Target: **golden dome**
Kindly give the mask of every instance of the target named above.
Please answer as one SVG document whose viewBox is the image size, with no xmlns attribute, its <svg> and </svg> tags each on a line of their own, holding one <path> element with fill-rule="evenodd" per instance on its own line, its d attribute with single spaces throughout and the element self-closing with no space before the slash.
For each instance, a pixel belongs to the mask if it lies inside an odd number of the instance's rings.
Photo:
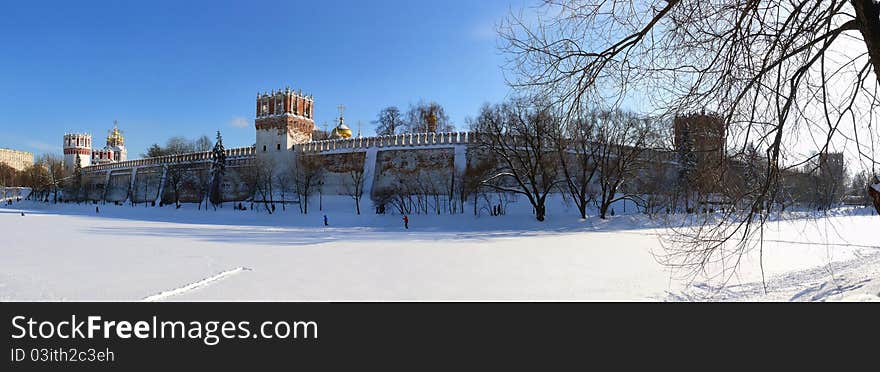
<svg viewBox="0 0 880 372">
<path fill-rule="evenodd" d="M 332 137 L 337 138 L 347 139 L 352 137 L 352 130 L 343 123 L 342 123 L 335 128 L 334 128 L 331 134 Z"/>
<path fill-rule="evenodd" d="M 352 131 L 349 127 L 344 124 L 344 106 L 340 105 L 339 107 L 340 113 L 338 120 L 338 125 L 331 131 L 330 136 L 332 138 L 336 138 L 347 139 L 352 137 Z"/>
<path fill-rule="evenodd" d="M 116 121 L 114 121 L 114 128 L 108 132 L 107 141 L 107 145 L 112 147 L 115 146 L 124 146 L 124 137 L 122 133 L 119 129 Z"/>
</svg>

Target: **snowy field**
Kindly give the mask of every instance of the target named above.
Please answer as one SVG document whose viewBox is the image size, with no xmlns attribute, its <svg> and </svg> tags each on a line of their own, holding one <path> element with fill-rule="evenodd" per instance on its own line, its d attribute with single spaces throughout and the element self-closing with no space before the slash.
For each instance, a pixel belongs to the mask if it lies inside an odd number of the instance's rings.
<svg viewBox="0 0 880 372">
<path fill-rule="evenodd" d="M 769 293 L 763 293 L 757 251 L 745 258 L 737 275 L 726 286 L 704 278 L 686 281 L 656 261 L 654 254 L 663 252 L 657 235 L 663 232 L 662 224 L 639 215 L 625 215 L 621 205 L 610 222 L 591 217 L 584 221 L 557 201 L 550 206 L 548 222 L 535 222 L 525 201 L 513 205 L 509 214 L 501 217 L 464 215 L 411 216 L 410 229 L 404 231 L 400 215 L 375 215 L 366 201 L 363 216 L 354 216 L 351 198 L 324 198 L 324 213 L 316 209 L 307 217 L 292 209 L 270 215 L 264 212 L 236 211 L 227 204 L 222 210 L 206 212 L 188 204 L 181 209 L 101 205 L 97 215 L 94 205 L 57 205 L 23 202 L 0 208 L 0 301 L 205 301 L 432 301 L 436 300 L 493 301 L 608 301 L 782 301 L 877 300 L 880 292 L 880 246 L 876 232 L 880 217 L 862 214 L 827 217 L 818 220 L 798 219 L 770 223 L 765 242 L 764 263 Z M 331 226 L 323 227 L 322 214 L 326 213 Z"/>
</svg>

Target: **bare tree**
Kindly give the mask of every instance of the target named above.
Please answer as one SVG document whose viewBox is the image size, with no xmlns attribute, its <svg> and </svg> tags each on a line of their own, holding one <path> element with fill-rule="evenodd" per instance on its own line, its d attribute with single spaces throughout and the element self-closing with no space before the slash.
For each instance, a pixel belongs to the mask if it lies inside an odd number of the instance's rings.
<svg viewBox="0 0 880 372">
<path fill-rule="evenodd" d="M 497 164 L 492 157 L 482 156 L 476 156 L 473 158 L 478 160 L 468 164 L 464 172 L 460 175 L 458 184 L 459 186 L 459 195 L 462 212 L 464 211 L 464 205 L 468 198 L 472 198 L 473 204 L 473 213 L 477 217 L 479 208 L 479 199 L 486 188 L 495 188 L 491 186 L 484 186 L 484 181 L 489 179 L 497 168 Z"/>
<path fill-rule="evenodd" d="M 612 204 L 618 201 L 632 199 L 633 194 L 622 189 L 626 182 L 633 181 L 646 161 L 640 157 L 648 145 L 649 134 L 651 130 L 650 119 L 641 118 L 632 113 L 616 111 L 602 113 L 597 116 L 598 122 L 595 127 L 596 137 L 595 145 L 597 149 L 594 156 L 598 171 L 597 179 L 598 193 L 595 202 L 598 206 L 600 218 L 605 219 Z"/>
<path fill-rule="evenodd" d="M 42 156 L 38 162 L 40 166 L 44 167 L 46 176 L 45 180 L 48 190 L 52 196 L 53 203 L 57 203 L 59 191 L 63 189 L 65 180 L 68 175 L 64 167 L 63 159 L 55 155 L 46 154 Z"/>
<path fill-rule="evenodd" d="M 261 202 L 268 213 L 273 213 L 269 205 L 272 201 L 273 184 L 275 180 L 274 173 L 274 162 L 270 159 L 259 157 L 255 157 L 248 165 L 240 169 L 241 177 L 246 186 L 252 193 L 251 202 Z"/>
<path fill-rule="evenodd" d="M 376 130 L 376 134 L 380 136 L 397 134 L 406 124 L 402 114 L 397 106 L 390 106 L 383 109 L 379 112 L 377 120 L 372 123 L 377 125 Z"/>
<path fill-rule="evenodd" d="M 203 135 L 192 142 L 191 147 L 194 152 L 204 152 L 209 151 L 214 147 L 214 143 L 207 135 Z"/>
<path fill-rule="evenodd" d="M 504 104 L 483 107 L 480 114 L 474 123 L 473 129 L 477 134 L 477 147 L 497 160 L 498 168 L 491 176 L 483 180 L 482 184 L 502 192 L 511 192 L 524 195 L 533 207 L 535 216 L 538 221 L 544 221 L 546 214 L 546 199 L 558 182 L 558 153 L 554 139 L 558 138 L 559 120 L 544 103 L 533 99 L 519 98 Z"/>
<path fill-rule="evenodd" d="M 746 206 L 676 235 L 667 262 L 698 274 L 711 261 L 741 262 L 738 258 L 752 248 L 762 249 L 760 236 L 770 212 L 779 208 L 782 174 L 811 160 L 802 147 L 812 147 L 816 154 L 826 153 L 835 141 L 851 145 L 862 166 L 877 174 L 875 157 L 877 96 L 880 67 L 880 4 L 871 0 L 720 1 L 680 0 L 623 1 L 547 0 L 540 10 L 543 17 L 535 23 L 523 16 L 513 15 L 500 27 L 504 50 L 508 53 L 512 84 L 517 88 L 544 92 L 570 111 L 584 102 L 612 107 L 637 98 L 655 115 L 668 115 L 705 109 L 719 113 L 730 136 L 727 140 L 729 156 L 739 155 L 750 142 L 765 151 L 765 174 L 742 201 Z"/>
<path fill-rule="evenodd" d="M 869 177 L 865 171 L 861 171 L 853 175 L 850 184 L 849 188 L 847 192 L 848 197 L 853 199 L 866 206 L 870 203 L 866 188 L 869 184 Z"/>
<path fill-rule="evenodd" d="M 347 176 L 344 182 L 345 191 L 346 195 L 350 196 L 355 202 L 357 215 L 360 215 L 360 202 L 362 198 L 364 189 L 364 172 L 361 170 L 350 170 L 347 174 Z"/>
<path fill-rule="evenodd" d="M 815 160 L 816 178 L 816 204 L 821 210 L 826 210 L 841 202 L 845 193 L 847 175 L 843 153 L 824 153 L 818 155 Z"/>
<path fill-rule="evenodd" d="M 411 105 L 407 113 L 407 121 L 406 126 L 407 131 L 411 133 L 434 132 L 450 132 L 454 130 L 454 126 L 450 123 L 443 107 L 434 101 L 426 102 L 421 101 L 415 105 Z"/>
<path fill-rule="evenodd" d="M 677 200 L 677 190 L 671 186 L 675 185 L 675 177 L 674 168 L 661 161 L 647 161 L 641 168 L 637 177 L 635 177 L 634 186 L 637 193 L 630 198 L 641 208 L 643 213 L 652 217 L 664 211 L 668 213 L 675 211 L 675 204 Z M 643 155 L 644 158 L 651 159 L 657 157 L 662 157 L 661 150 L 647 150 L 652 153 Z"/>
<path fill-rule="evenodd" d="M 574 202 L 581 217 L 585 220 L 588 203 L 592 201 L 593 197 L 591 186 L 599 164 L 596 158 L 600 146 L 596 146 L 596 128 L 599 112 L 584 110 L 577 113 L 566 124 L 564 128 L 557 133 L 556 144 L 559 155 L 560 168 L 562 172 L 562 189 Z"/>
<path fill-rule="evenodd" d="M 303 214 L 308 214 L 308 205 L 310 197 L 318 190 L 322 183 L 323 177 L 323 164 L 320 157 L 312 155 L 300 154 L 293 164 L 293 181 L 296 192 L 300 200 L 300 209 Z"/>
<path fill-rule="evenodd" d="M 283 169 L 275 175 L 274 178 L 275 188 L 279 191 L 279 195 L 281 199 L 282 211 L 286 211 L 286 207 L 287 195 L 292 192 L 295 192 L 295 186 L 293 181 L 294 177 L 291 169 Z"/>
<path fill-rule="evenodd" d="M 167 140 L 165 146 L 161 146 L 158 144 L 151 145 L 146 152 L 141 154 L 142 157 L 147 158 L 157 157 L 190 153 L 210 151 L 214 147 L 214 143 L 207 135 L 202 135 L 201 137 L 191 140 L 181 136 L 172 137 Z"/>
<path fill-rule="evenodd" d="M 166 169 L 166 177 L 165 190 L 170 190 L 173 198 L 169 201 L 164 201 L 165 205 L 172 201 L 174 203 L 175 207 L 180 208 L 180 202 L 181 192 L 185 185 L 188 176 L 192 176 L 188 169 L 188 164 L 175 163 L 173 164 L 169 164 Z"/>
<path fill-rule="evenodd" d="M 47 201 L 51 183 L 48 168 L 43 164 L 38 162 L 23 170 L 21 176 L 21 183 L 32 190 L 30 192 L 26 198 L 28 199 L 37 201 Z"/>
<path fill-rule="evenodd" d="M 211 177 L 210 168 L 206 167 L 202 168 L 191 169 L 192 175 L 190 179 L 199 197 L 199 202 L 198 209 L 201 210 L 203 201 L 205 205 L 205 212 L 208 208 L 211 184 Z"/>
<path fill-rule="evenodd" d="M 8 187 L 13 186 L 20 186 L 19 182 L 20 178 L 19 174 L 20 172 L 5 163 L 0 163 L 0 186 Z"/>
</svg>

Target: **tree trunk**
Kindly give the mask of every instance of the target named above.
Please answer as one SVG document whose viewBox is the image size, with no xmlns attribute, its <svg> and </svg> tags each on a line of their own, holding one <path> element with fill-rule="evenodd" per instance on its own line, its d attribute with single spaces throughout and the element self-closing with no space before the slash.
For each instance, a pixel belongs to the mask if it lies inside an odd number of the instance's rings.
<svg viewBox="0 0 880 372">
<path fill-rule="evenodd" d="M 309 197 L 308 194 L 304 194 L 302 199 L 303 201 L 303 208 L 304 214 L 308 214 L 308 201 Z"/>
<path fill-rule="evenodd" d="M 474 217 L 478 215 L 478 206 L 477 208 L 478 202 L 478 193 L 476 192 L 474 192 L 474 205 L 473 209 L 474 213 Z"/>
<path fill-rule="evenodd" d="M 607 216 L 607 212 L 610 206 L 610 203 L 606 203 L 604 202 L 600 204 L 600 218 L 604 220 L 604 219 L 608 219 L 605 217 Z"/>
<path fill-rule="evenodd" d="M 537 221 L 543 222 L 545 219 L 546 208 L 543 202 L 539 202 L 535 207 L 535 212 Z"/>
<path fill-rule="evenodd" d="M 876 78 L 880 81 L 880 4 L 875 3 L 874 0 L 852 0 L 859 26 L 859 30 L 862 36 L 868 52 Z"/>
</svg>

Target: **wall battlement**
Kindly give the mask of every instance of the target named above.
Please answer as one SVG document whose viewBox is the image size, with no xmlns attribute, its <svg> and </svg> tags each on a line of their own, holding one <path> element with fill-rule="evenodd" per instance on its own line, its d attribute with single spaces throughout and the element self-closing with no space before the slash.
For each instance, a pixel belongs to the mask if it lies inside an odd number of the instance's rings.
<svg viewBox="0 0 880 372">
<path fill-rule="evenodd" d="M 297 145 L 292 149 L 299 153 L 304 153 L 315 154 L 325 152 L 337 152 L 348 149 L 355 150 L 366 150 L 370 148 L 404 147 L 423 146 L 446 145 L 464 145 L 474 143 L 476 138 L 472 132 L 448 132 L 446 133 L 410 133 L 387 136 L 367 137 L 314 141 Z"/>
<path fill-rule="evenodd" d="M 297 153 L 318 154 L 330 152 L 354 152 L 365 151 L 371 148 L 382 149 L 382 148 L 454 145 L 466 145 L 475 143 L 476 137 L 472 132 L 450 132 L 446 133 L 411 133 L 388 136 L 368 137 L 316 141 L 295 145 L 292 150 Z M 119 162 L 88 166 L 82 169 L 86 172 L 96 172 L 148 166 L 187 163 L 210 162 L 212 154 L 210 150 L 201 152 L 131 160 Z M 254 146 L 226 149 L 227 157 L 229 161 L 253 158 L 258 153 Z"/>
<path fill-rule="evenodd" d="M 91 166 L 82 168 L 84 172 L 97 172 L 111 170 L 149 166 L 173 164 L 211 162 L 212 151 L 201 152 L 140 159 Z M 253 158 L 256 152 L 254 146 L 247 147 L 226 149 L 227 159 L 228 162 Z"/>
</svg>

